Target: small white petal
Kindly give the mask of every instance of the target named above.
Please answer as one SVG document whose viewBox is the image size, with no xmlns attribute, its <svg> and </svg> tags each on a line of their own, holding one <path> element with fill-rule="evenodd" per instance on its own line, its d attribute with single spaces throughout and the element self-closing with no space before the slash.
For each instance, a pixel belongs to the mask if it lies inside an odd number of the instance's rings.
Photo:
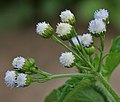
<svg viewBox="0 0 120 102">
<path fill-rule="evenodd" d="M 106 10 L 104 9 L 100 9 L 96 11 L 95 10 L 94 17 L 96 19 L 101 19 L 106 20 L 108 18 L 109 14 L 110 13 Z"/>
<path fill-rule="evenodd" d="M 15 71 L 7 71 L 5 75 L 5 78 L 4 78 L 6 85 L 10 87 L 14 87 L 15 85 L 16 74 Z"/>
<path fill-rule="evenodd" d="M 69 20 L 73 19 L 74 16 L 73 13 L 72 14 L 70 10 L 66 10 L 62 12 L 61 11 L 60 17 L 62 22 L 69 22 Z"/>
<path fill-rule="evenodd" d="M 66 53 L 62 53 L 59 59 L 61 64 L 64 66 L 69 67 L 74 63 L 75 58 L 73 54 L 71 53 L 73 52 L 64 52 Z"/>
<path fill-rule="evenodd" d="M 17 87 L 21 87 L 26 85 L 27 75 L 28 74 L 19 73 L 21 74 L 18 74 L 16 81 Z"/>
<path fill-rule="evenodd" d="M 45 22 L 41 22 L 37 24 L 36 27 L 36 32 L 41 35 L 43 35 L 45 30 L 49 27 L 49 24 Z"/>
<path fill-rule="evenodd" d="M 57 33 L 59 37 L 65 35 L 70 34 L 72 27 L 70 24 L 66 23 L 58 23 L 57 27 L 56 32 Z"/>
<path fill-rule="evenodd" d="M 76 46 L 80 44 L 79 43 L 76 37 L 73 37 L 72 40 L 73 42 Z M 79 35 L 78 34 L 78 38 L 81 44 L 81 37 L 83 36 Z"/>
<path fill-rule="evenodd" d="M 18 70 L 20 70 L 23 66 L 25 63 L 25 59 L 24 58 L 20 56 L 21 57 L 18 57 L 14 58 L 13 62 L 12 63 L 13 67 Z"/>
<path fill-rule="evenodd" d="M 100 19 L 97 19 L 90 21 L 88 29 L 91 33 L 95 34 L 98 33 L 99 34 L 105 31 L 106 31 L 106 26 L 104 22 Z"/>
<path fill-rule="evenodd" d="M 89 47 L 93 41 L 91 34 L 83 34 L 83 36 L 81 38 L 81 42 L 84 46 Z"/>
</svg>

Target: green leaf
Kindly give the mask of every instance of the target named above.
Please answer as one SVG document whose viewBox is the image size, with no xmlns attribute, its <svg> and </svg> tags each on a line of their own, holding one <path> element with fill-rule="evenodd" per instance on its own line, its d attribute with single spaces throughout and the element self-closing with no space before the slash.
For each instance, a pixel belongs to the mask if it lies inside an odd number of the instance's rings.
<svg viewBox="0 0 120 102">
<path fill-rule="evenodd" d="M 61 93 L 61 90 L 65 87 L 63 86 L 57 89 L 54 89 L 46 98 L 44 102 L 59 102 L 57 101 Z"/>
<path fill-rule="evenodd" d="M 66 84 L 56 90 L 53 90 L 51 94 L 48 96 L 46 98 L 44 102 L 107 102 L 104 95 L 93 87 L 94 84 L 95 86 L 95 84 L 94 80 L 86 79 L 82 79 L 82 80 L 77 77 L 73 78 L 69 80 L 65 83 Z"/>
<path fill-rule="evenodd" d="M 103 76 L 104 76 L 109 80 L 110 77 L 115 68 L 120 64 L 120 51 L 119 53 L 117 52 L 113 52 L 115 53 L 110 53 L 107 58 L 105 64 L 104 69 L 102 71 Z"/>
<path fill-rule="evenodd" d="M 110 50 L 111 54 L 113 52 L 120 52 L 120 36 L 118 36 L 114 41 L 113 39 Z"/>
<path fill-rule="evenodd" d="M 109 55 L 107 56 L 104 68 L 102 71 L 103 76 L 104 76 L 109 80 L 112 73 L 115 69 L 120 63 L 120 36 L 118 36 L 114 41 L 113 39 L 111 46 Z"/>
<path fill-rule="evenodd" d="M 65 98 L 63 102 L 105 102 L 104 97 L 99 93 L 92 87 L 93 82 L 90 80 L 83 80 L 70 92 L 69 93 Z"/>
<path fill-rule="evenodd" d="M 81 81 L 81 78 L 77 77 L 73 77 L 73 78 L 67 81 L 66 82 L 64 86 L 63 84 L 63 86 L 59 88 L 54 90 L 46 97 L 45 102 L 63 102 L 63 101 L 65 97 L 72 89 L 73 88 Z"/>
</svg>

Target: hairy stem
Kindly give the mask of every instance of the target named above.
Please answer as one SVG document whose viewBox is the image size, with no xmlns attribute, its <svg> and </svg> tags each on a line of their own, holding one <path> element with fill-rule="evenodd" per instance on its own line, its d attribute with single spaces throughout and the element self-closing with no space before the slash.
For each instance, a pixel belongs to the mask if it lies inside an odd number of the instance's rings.
<svg viewBox="0 0 120 102">
<path fill-rule="evenodd" d="M 100 72 L 101 68 L 102 60 L 104 49 L 104 45 L 105 35 L 103 34 L 104 35 L 100 35 L 101 48 L 100 57 L 98 67 L 98 72 Z"/>
<path fill-rule="evenodd" d="M 100 80 L 103 84 L 104 86 L 114 98 L 116 101 L 116 102 L 120 102 L 120 98 L 118 94 L 117 96 L 117 94 L 111 86 L 104 78 L 101 74 L 96 72 L 96 73 Z"/>
<path fill-rule="evenodd" d="M 52 38 L 51 39 L 55 41 L 64 47 L 69 51 L 71 52 L 77 57 L 81 60 L 83 59 L 76 53 L 72 50 L 66 45 L 56 37 L 54 35 L 50 37 Z"/>
<path fill-rule="evenodd" d="M 75 36 L 81 48 L 83 54 L 86 58 L 87 59 L 88 59 L 87 55 L 84 49 L 83 48 L 83 47 L 81 43 L 75 30 L 74 29 L 75 33 Z"/>
<path fill-rule="evenodd" d="M 85 77 L 89 77 L 90 78 L 95 76 L 92 74 L 84 74 L 80 73 L 78 74 L 74 73 L 76 74 L 73 73 L 71 74 L 63 74 L 53 75 L 49 77 L 52 79 L 59 78 L 72 77 L 81 77 L 81 78 Z"/>
<path fill-rule="evenodd" d="M 70 74 L 64 74 L 50 75 L 48 76 L 43 78 L 39 77 L 32 77 L 32 82 L 44 82 L 49 80 L 58 78 L 62 78 L 75 77 L 82 77 L 80 78 L 87 77 L 89 78 L 96 77 L 92 74 L 84 74 L 80 73 L 76 74 L 77 73 L 72 73 Z"/>
</svg>

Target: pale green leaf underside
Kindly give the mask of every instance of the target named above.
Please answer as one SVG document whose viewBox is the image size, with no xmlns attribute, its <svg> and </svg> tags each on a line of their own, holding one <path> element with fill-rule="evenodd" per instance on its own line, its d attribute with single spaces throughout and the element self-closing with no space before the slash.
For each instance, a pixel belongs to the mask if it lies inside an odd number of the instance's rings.
<svg viewBox="0 0 120 102">
<path fill-rule="evenodd" d="M 55 90 L 46 98 L 45 102 L 105 102 L 104 97 L 95 90 L 91 85 L 93 84 L 92 81 L 88 80 L 83 80 L 78 83 L 80 84 L 77 84 L 74 88 L 70 88 L 70 89 L 67 94 L 65 94 L 64 98 L 61 100 L 59 100 L 59 98 L 61 94 L 60 92 L 64 92 L 62 90 L 65 86 L 62 87 L 57 90 Z"/>
<path fill-rule="evenodd" d="M 103 75 L 109 79 L 111 75 L 114 70 L 120 63 L 120 51 L 119 53 L 115 52 L 116 53 L 110 53 L 106 60 L 105 66 L 103 70 Z"/>
<path fill-rule="evenodd" d="M 118 37 L 114 40 L 112 42 L 109 55 L 108 56 L 106 59 L 105 66 L 103 70 L 102 71 L 103 75 L 109 80 L 112 73 L 115 69 L 120 63 L 120 36 Z"/>
</svg>

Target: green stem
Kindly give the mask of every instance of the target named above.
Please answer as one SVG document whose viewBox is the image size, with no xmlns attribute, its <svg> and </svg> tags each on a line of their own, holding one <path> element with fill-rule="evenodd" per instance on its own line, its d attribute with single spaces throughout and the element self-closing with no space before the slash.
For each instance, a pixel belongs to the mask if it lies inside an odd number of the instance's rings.
<svg viewBox="0 0 120 102">
<path fill-rule="evenodd" d="M 96 72 L 96 73 L 100 80 L 103 84 L 104 86 L 110 93 L 114 98 L 116 101 L 116 102 L 120 102 L 120 98 L 113 89 L 110 84 L 106 81 L 102 75 Z"/>
<path fill-rule="evenodd" d="M 98 71 L 99 73 L 101 69 L 102 59 L 103 53 L 104 52 L 100 53 L 100 57 L 98 65 Z"/>
<path fill-rule="evenodd" d="M 95 76 L 92 74 L 86 74 L 78 73 L 80 74 L 73 73 L 71 74 L 64 74 L 52 75 L 48 76 L 45 78 L 40 78 L 42 77 L 38 78 L 40 77 L 34 78 L 32 76 L 32 82 L 44 82 L 49 80 L 58 78 L 62 78 L 75 77 L 82 77 L 80 78 L 86 77 L 91 78 Z"/>
<path fill-rule="evenodd" d="M 104 45 L 105 35 L 103 34 L 104 35 L 100 35 L 101 48 L 100 57 L 98 67 L 98 72 L 100 72 L 101 68 L 102 60 L 104 49 Z"/>
<path fill-rule="evenodd" d="M 92 64 L 93 58 L 92 60 L 92 55 L 89 55 L 89 60 Z"/>
<path fill-rule="evenodd" d="M 41 74 L 39 75 L 47 76 L 51 75 L 51 74 L 39 69 L 31 69 L 32 72 L 36 74 Z"/>
<path fill-rule="evenodd" d="M 89 67 L 81 66 L 76 63 L 76 67 L 77 67 L 80 69 L 90 70 L 89 71 L 91 70 Z"/>
<path fill-rule="evenodd" d="M 76 74 L 73 73 L 71 74 L 62 74 L 54 75 L 50 76 L 51 79 L 60 78 L 73 77 L 81 77 L 81 78 L 85 77 L 89 77 L 90 78 L 95 76 L 92 74 L 84 74 L 80 73 L 78 74 L 74 73 Z"/>
<path fill-rule="evenodd" d="M 82 52 L 86 58 L 87 59 L 88 59 L 87 55 L 84 49 L 83 48 L 82 44 L 81 43 L 75 30 L 74 29 L 75 33 L 75 36 L 81 48 Z"/>
<path fill-rule="evenodd" d="M 78 53 L 79 53 L 79 50 L 70 38 L 69 41 L 73 49 Z"/>
<path fill-rule="evenodd" d="M 76 53 L 72 50 L 66 45 L 56 37 L 54 35 L 50 37 L 52 38 L 51 39 L 55 41 L 64 47 L 69 51 L 71 52 L 77 57 L 81 60 L 83 59 Z"/>
<path fill-rule="evenodd" d="M 51 36 L 51 39 L 55 41 L 67 49 L 68 51 L 72 52 L 75 56 L 78 57 L 81 61 L 84 60 L 90 66 L 90 68 L 93 68 L 94 69 L 94 68 L 90 62 L 88 62 L 88 60 L 82 55 L 82 53 L 80 52 L 80 56 L 72 50 L 66 45 L 65 44 L 53 35 L 53 36 Z M 81 56 L 81 57 L 80 56 Z"/>
</svg>

